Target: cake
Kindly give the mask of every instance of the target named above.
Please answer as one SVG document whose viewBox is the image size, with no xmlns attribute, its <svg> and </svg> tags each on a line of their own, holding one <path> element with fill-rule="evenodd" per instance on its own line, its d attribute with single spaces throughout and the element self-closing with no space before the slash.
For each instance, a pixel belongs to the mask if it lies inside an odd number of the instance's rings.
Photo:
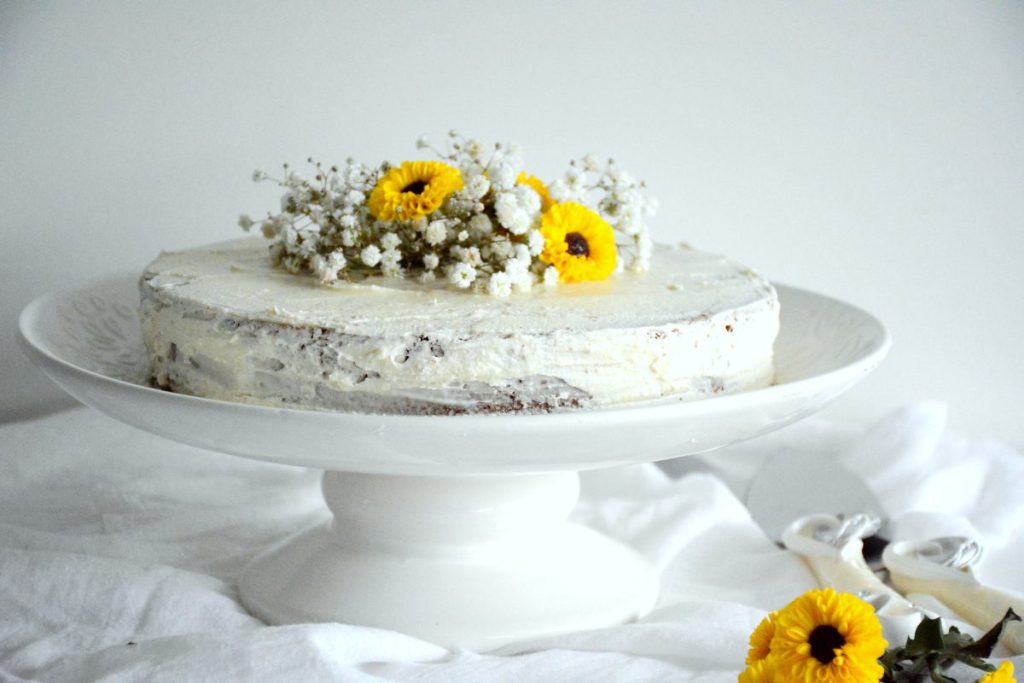
<svg viewBox="0 0 1024 683">
<path fill-rule="evenodd" d="M 324 284 L 314 278 L 290 273 L 277 266 L 263 238 L 245 238 L 161 255 L 146 268 L 141 279 L 141 317 L 152 383 L 164 389 L 204 397 L 264 405 L 336 411 L 442 415 L 484 413 L 534 413 L 595 408 L 655 399 L 692 400 L 767 386 L 773 379 L 772 348 L 779 324 L 779 303 L 774 289 L 763 277 L 729 259 L 684 247 L 653 247 L 648 273 L 622 272 L 610 278 L 496 297 L 455 288 L 442 281 L 373 276 Z"/>
<path fill-rule="evenodd" d="M 258 225 L 265 239 L 249 238 L 163 254 L 147 267 L 141 279 L 141 318 L 152 384 L 171 391 L 230 401 L 331 411 L 435 415 L 553 412 L 596 408 L 658 399 L 693 400 L 765 386 L 773 380 L 772 347 L 779 327 L 779 304 L 774 288 L 758 274 L 726 258 L 683 247 L 655 247 L 645 222 L 657 208 L 643 184 L 621 169 L 613 159 L 602 161 L 591 155 L 572 161 L 563 176 L 548 184 L 527 172 L 518 144 L 486 145 L 451 131 L 444 151 L 421 138 L 416 148 L 431 150 L 439 159 L 365 165 L 351 159 L 342 167 L 310 161 L 313 177 L 306 180 L 285 164 L 280 179 L 256 170 L 252 179 L 281 187 L 280 210 L 257 222 L 243 214 L 238 223 L 246 231 Z"/>
</svg>

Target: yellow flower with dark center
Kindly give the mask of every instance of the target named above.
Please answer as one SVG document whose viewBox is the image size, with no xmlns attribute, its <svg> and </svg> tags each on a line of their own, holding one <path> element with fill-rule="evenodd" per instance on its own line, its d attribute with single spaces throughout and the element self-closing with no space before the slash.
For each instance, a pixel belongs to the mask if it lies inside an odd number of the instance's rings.
<svg viewBox="0 0 1024 683">
<path fill-rule="evenodd" d="M 775 620 L 777 617 L 777 612 L 772 612 L 760 622 L 751 635 L 749 641 L 750 648 L 745 663 L 749 664 L 766 659 L 770 653 L 770 644 L 775 634 L 776 628 Z"/>
<path fill-rule="evenodd" d="M 375 218 L 388 221 L 394 220 L 411 221 L 421 216 L 429 215 L 438 209 L 451 194 L 463 188 L 464 184 L 459 170 L 442 162 L 430 161 L 403 161 L 399 166 L 390 168 L 380 179 L 370 194 L 367 204 L 369 211 Z"/>
<path fill-rule="evenodd" d="M 989 672 L 979 679 L 978 683 L 1017 683 L 1014 674 L 1014 667 L 1012 663 L 1008 661 L 1004 661 L 995 671 Z"/>
<path fill-rule="evenodd" d="M 606 279 L 615 271 L 617 255 L 614 232 L 610 225 L 591 209 L 577 203 L 563 202 L 552 205 L 550 209 L 542 214 L 540 230 L 546 244 L 540 255 L 541 261 L 556 268 L 560 281 L 567 283 Z"/>
<path fill-rule="evenodd" d="M 775 633 L 771 642 L 771 651 L 780 680 L 796 683 L 868 683 L 880 680 L 884 671 L 878 661 L 888 645 L 882 635 L 881 625 L 870 604 L 851 594 L 839 593 L 830 589 L 808 591 L 779 612 L 775 621 Z"/>
<path fill-rule="evenodd" d="M 535 176 L 529 175 L 521 171 L 516 180 L 516 184 L 530 186 L 539 196 L 541 200 L 541 211 L 545 212 L 555 203 L 551 196 L 549 191 L 544 182 Z"/>
<path fill-rule="evenodd" d="M 738 679 L 738 683 L 777 683 L 777 677 L 775 667 L 775 658 L 771 657 L 748 663 L 747 669 L 740 673 Z"/>
</svg>

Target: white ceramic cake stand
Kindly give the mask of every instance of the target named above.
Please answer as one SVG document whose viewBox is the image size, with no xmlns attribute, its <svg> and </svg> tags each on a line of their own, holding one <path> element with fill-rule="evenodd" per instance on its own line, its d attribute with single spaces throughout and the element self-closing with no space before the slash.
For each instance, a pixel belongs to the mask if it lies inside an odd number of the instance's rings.
<svg viewBox="0 0 1024 683">
<path fill-rule="evenodd" d="M 659 460 L 707 451 L 780 428 L 810 414 L 854 384 L 879 363 L 889 346 L 888 334 L 878 320 L 853 306 L 799 289 L 779 287 L 783 323 L 776 346 L 777 384 L 765 389 L 693 402 L 668 400 L 597 410 L 545 415 L 417 416 L 332 413 L 256 406 L 191 397 L 148 388 L 143 381 L 144 356 L 137 317 L 136 277 L 121 277 L 78 291 L 43 296 L 28 306 L 20 317 L 20 340 L 28 355 L 54 380 L 77 399 L 133 426 L 194 446 L 256 459 L 324 469 L 323 494 L 335 518 L 330 524 L 306 530 L 256 558 L 239 580 L 240 597 L 252 612 L 269 622 L 338 621 L 396 630 L 451 647 L 487 650 L 520 638 L 610 625 L 639 617 L 653 606 L 659 588 L 655 567 L 635 552 L 593 531 L 566 520 L 578 496 L 580 470 Z"/>
</svg>

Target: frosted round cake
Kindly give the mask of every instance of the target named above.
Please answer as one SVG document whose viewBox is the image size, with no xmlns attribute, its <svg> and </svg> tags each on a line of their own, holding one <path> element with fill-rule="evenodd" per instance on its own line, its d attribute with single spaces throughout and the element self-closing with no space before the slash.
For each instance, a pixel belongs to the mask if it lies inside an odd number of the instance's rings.
<svg viewBox="0 0 1024 683">
<path fill-rule="evenodd" d="M 764 278 L 732 260 L 686 248 L 655 247 L 649 274 L 620 273 L 612 278 L 497 298 L 410 279 L 375 277 L 324 285 L 311 278 L 295 276 L 275 267 L 264 239 L 246 238 L 193 249 L 163 253 L 146 268 L 141 280 L 141 317 L 152 382 L 163 389 L 206 397 L 257 404 L 352 412 L 443 414 L 556 411 L 589 408 L 667 397 L 691 400 L 767 386 L 773 379 L 772 349 L 779 325 L 779 305 L 775 290 Z"/>
</svg>

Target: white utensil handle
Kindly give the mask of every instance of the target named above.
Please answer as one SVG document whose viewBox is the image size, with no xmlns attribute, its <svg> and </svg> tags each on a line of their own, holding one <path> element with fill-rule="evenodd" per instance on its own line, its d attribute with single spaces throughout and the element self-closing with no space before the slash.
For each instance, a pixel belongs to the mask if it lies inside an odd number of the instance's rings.
<svg viewBox="0 0 1024 683">
<path fill-rule="evenodd" d="M 965 621 L 985 632 L 1002 619 L 1009 607 L 1019 614 L 1024 613 L 1024 600 L 1018 596 L 980 584 L 972 574 L 963 573 L 963 577 L 946 579 L 924 578 L 894 572 L 890 575 L 896 588 L 905 593 L 922 593 L 934 596 Z M 1014 654 L 1024 654 L 1024 622 L 1011 622 L 1005 627 L 1000 641 Z"/>
</svg>

